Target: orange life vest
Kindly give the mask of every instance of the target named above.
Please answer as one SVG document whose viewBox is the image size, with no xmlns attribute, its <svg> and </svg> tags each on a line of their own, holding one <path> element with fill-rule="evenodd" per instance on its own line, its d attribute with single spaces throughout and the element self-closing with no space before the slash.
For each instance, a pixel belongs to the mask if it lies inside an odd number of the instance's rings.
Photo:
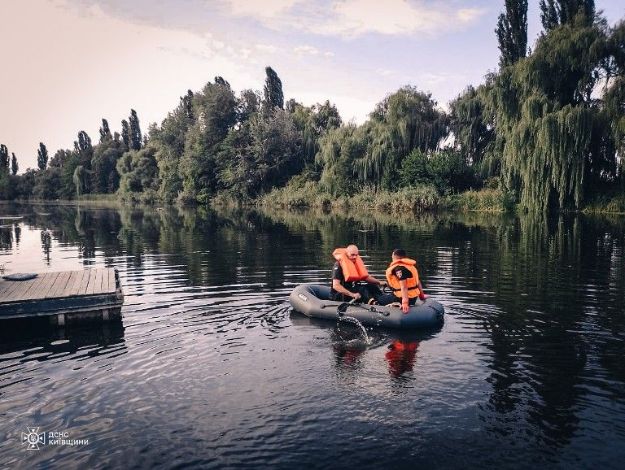
<svg viewBox="0 0 625 470">
<path fill-rule="evenodd" d="M 402 266 L 409 270 L 412 275 L 412 277 L 405 279 L 408 290 L 408 298 L 414 298 L 420 296 L 420 291 L 418 287 L 419 281 L 419 276 L 416 267 L 416 261 L 408 258 L 403 258 L 392 262 L 386 270 L 386 278 L 389 286 L 396 297 L 401 298 L 401 291 L 400 280 L 393 273 L 397 267 Z"/>
<path fill-rule="evenodd" d="M 333 253 L 333 257 L 338 261 L 342 269 L 345 282 L 353 282 L 365 280 L 369 275 L 369 274 L 360 256 L 357 256 L 356 260 L 352 261 L 347 255 L 346 248 L 336 248 Z"/>
</svg>

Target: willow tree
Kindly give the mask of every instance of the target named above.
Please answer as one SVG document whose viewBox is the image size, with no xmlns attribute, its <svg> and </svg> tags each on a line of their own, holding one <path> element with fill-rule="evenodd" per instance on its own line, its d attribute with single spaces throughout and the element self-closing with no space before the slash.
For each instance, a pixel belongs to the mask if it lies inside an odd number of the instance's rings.
<svg viewBox="0 0 625 470">
<path fill-rule="evenodd" d="M 370 120 L 363 127 L 367 142 L 367 148 L 364 154 L 353 162 L 359 180 L 364 183 L 372 183 L 377 187 L 391 187 L 402 160 L 415 148 L 427 153 L 437 148 L 442 139 L 448 135 L 447 119 L 444 113 L 436 109 L 436 103 L 429 94 L 418 91 L 415 87 L 407 86 L 388 96 L 378 104 L 370 116 Z"/>
<path fill-rule="evenodd" d="M 547 211 L 550 207 L 562 209 L 579 209 L 584 196 L 585 181 L 596 161 L 592 159 L 597 150 L 593 145 L 593 133 L 601 112 L 591 93 L 600 77 L 600 70 L 606 58 L 606 31 L 598 25 L 586 25 L 581 19 L 579 23 L 564 25 L 541 37 L 533 54 L 512 67 L 502 70 L 491 93 L 492 107 L 496 110 L 498 130 L 504 140 L 501 164 L 504 184 L 516 193 L 523 208 L 532 211 Z"/>
<path fill-rule="evenodd" d="M 354 161 L 366 152 L 367 142 L 362 130 L 353 124 L 348 125 L 331 129 L 320 138 L 319 145 L 320 149 L 315 158 L 317 164 L 322 167 L 320 182 L 321 187 L 335 196 L 341 196 L 353 194 L 356 189 L 356 182 L 353 177 L 353 169 Z"/>
<path fill-rule="evenodd" d="M 496 137 L 494 115 L 488 107 L 486 98 L 492 90 L 492 80 L 487 80 L 486 84 L 481 85 L 477 89 L 471 86 L 450 102 L 449 125 L 454 137 L 454 146 L 464 157 L 467 164 L 473 165 L 483 176 L 488 177 L 499 174 L 499 160 L 493 151 L 494 142 Z"/>
</svg>

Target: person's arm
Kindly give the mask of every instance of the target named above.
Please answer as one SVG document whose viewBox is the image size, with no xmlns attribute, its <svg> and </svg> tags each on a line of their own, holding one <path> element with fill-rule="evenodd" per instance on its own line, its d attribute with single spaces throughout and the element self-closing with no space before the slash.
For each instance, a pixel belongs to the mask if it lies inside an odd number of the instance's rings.
<svg viewBox="0 0 625 470">
<path fill-rule="evenodd" d="M 428 297 L 425 293 L 423 289 L 423 287 L 420 281 L 419 281 L 417 285 L 418 288 L 420 293 L 419 296 L 420 300 L 424 300 Z"/>
<path fill-rule="evenodd" d="M 409 301 L 408 290 L 407 286 L 406 281 L 402 279 L 402 280 L 398 281 L 400 282 L 401 296 L 402 300 L 401 305 L 401 309 L 404 314 L 408 312 L 409 308 Z"/>
<path fill-rule="evenodd" d="M 365 282 L 372 284 L 379 285 L 377 286 L 383 287 L 387 285 L 386 281 L 381 281 L 370 275 L 365 279 Z"/>
<path fill-rule="evenodd" d="M 339 279 L 333 279 L 332 282 L 332 286 L 334 290 L 340 293 L 349 297 L 351 297 L 357 300 L 361 297 L 359 293 L 354 293 L 346 289 L 341 283 Z"/>
</svg>

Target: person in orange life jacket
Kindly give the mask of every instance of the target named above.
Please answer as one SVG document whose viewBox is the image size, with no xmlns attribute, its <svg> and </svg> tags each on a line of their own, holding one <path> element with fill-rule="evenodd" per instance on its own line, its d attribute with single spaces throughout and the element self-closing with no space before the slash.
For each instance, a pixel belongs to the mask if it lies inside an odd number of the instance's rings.
<svg viewBox="0 0 625 470">
<path fill-rule="evenodd" d="M 386 271 L 386 276 L 388 284 L 393 292 L 390 294 L 385 294 L 378 299 L 379 305 L 387 305 L 396 302 L 401 302 L 401 308 L 403 313 L 407 313 L 410 306 L 415 304 L 417 298 L 423 300 L 427 297 L 423 291 L 415 261 L 407 257 L 404 249 L 395 249 L 392 254 L 392 261 Z"/>
<path fill-rule="evenodd" d="M 333 267 L 332 277 L 331 300 L 344 302 L 353 300 L 360 300 L 363 302 L 371 302 L 376 301 L 378 297 L 382 296 L 382 293 L 378 286 L 382 286 L 386 284 L 384 281 L 380 281 L 369 274 L 359 255 L 358 247 L 352 244 L 344 248 L 338 248 L 334 251 L 333 255 L 336 261 Z M 367 283 L 364 285 L 358 283 L 363 281 Z"/>
</svg>

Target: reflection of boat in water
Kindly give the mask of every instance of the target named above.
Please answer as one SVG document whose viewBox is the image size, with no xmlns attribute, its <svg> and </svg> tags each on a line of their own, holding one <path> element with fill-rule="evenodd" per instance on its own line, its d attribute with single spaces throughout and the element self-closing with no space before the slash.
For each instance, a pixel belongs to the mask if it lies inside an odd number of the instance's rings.
<svg viewBox="0 0 625 470">
<path fill-rule="evenodd" d="M 330 300 L 330 287 L 314 284 L 300 284 L 291 292 L 289 300 L 294 309 L 310 317 L 331 320 L 338 320 L 340 311 L 343 315 L 355 318 L 365 325 L 404 329 L 421 328 L 429 328 L 440 326 L 444 320 L 444 307 L 438 302 L 430 298 L 423 301 L 417 299 L 417 304 L 411 307 L 408 313 L 404 314 L 399 307 L 361 304 L 349 304 Z"/>
</svg>

